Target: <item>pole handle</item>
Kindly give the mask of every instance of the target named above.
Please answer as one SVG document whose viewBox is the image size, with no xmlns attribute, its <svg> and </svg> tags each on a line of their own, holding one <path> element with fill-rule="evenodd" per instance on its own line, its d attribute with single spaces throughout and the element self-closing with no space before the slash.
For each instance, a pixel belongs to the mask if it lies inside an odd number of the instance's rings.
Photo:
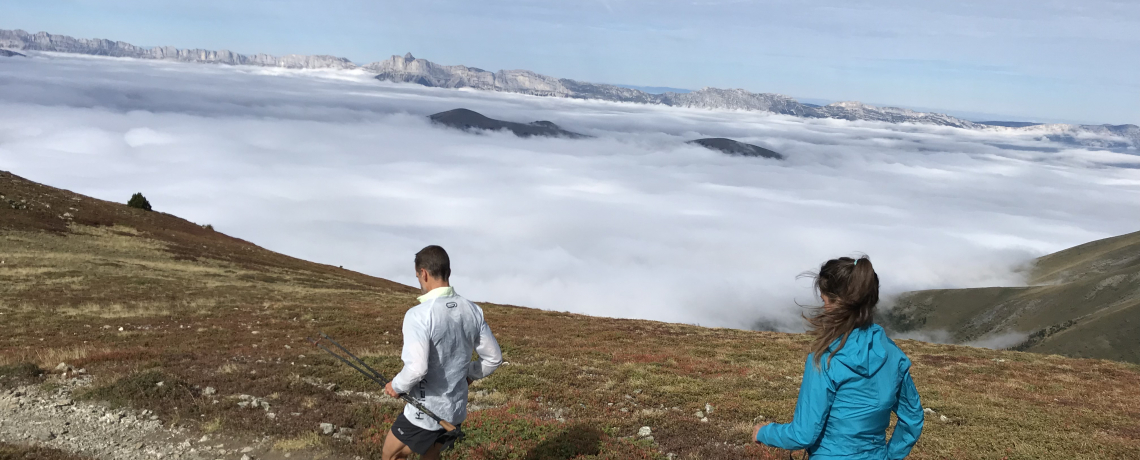
<svg viewBox="0 0 1140 460">
<path fill-rule="evenodd" d="M 456 430 L 456 427 L 450 423 L 444 420 L 440 420 L 439 422 L 441 426 L 446 430 L 444 431 L 450 432 Z"/>
</svg>

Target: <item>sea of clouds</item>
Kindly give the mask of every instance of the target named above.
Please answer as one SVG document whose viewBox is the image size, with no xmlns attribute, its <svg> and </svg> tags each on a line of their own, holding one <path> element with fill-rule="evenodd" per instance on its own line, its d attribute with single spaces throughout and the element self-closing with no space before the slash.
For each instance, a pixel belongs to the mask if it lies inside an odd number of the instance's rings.
<svg viewBox="0 0 1140 460">
<path fill-rule="evenodd" d="M 830 258 L 865 253 L 873 259 L 887 294 L 918 289 L 1022 284 L 1024 265 L 1034 257 L 1099 238 L 1135 231 L 1140 220 L 1140 155 L 1056 145 L 1025 135 L 913 125 L 803 119 L 759 113 L 701 110 L 441 89 L 379 82 L 360 71 L 294 71 L 36 53 L 30 58 L 0 58 L 0 168 L 35 181 L 121 203 L 142 191 L 156 208 L 289 255 L 413 284 L 412 255 L 426 244 L 441 244 L 451 253 L 456 290 L 475 300 L 615 317 L 642 318 L 716 326 L 802 330 L 801 306 L 815 303 L 808 280 L 796 277 Z M 523 139 L 503 133 L 477 135 L 430 125 L 426 115 L 460 107 L 510 121 L 549 120 L 594 139 Z M 702 137 L 729 137 L 782 152 L 787 161 L 732 157 L 683 142 Z"/>
</svg>

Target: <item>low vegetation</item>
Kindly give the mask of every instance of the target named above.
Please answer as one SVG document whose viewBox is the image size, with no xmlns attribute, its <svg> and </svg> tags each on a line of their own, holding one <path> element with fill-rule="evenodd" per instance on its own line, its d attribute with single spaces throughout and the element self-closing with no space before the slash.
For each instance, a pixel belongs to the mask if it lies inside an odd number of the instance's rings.
<svg viewBox="0 0 1140 460">
<path fill-rule="evenodd" d="M 380 441 L 402 406 L 358 374 L 307 345 L 304 338 L 325 331 L 389 376 L 400 368 L 400 321 L 417 296 L 411 288 L 338 268 L 291 259 L 161 213 L 145 213 L 42 186 L 0 172 L 0 191 L 29 201 L 28 209 L 0 209 L 0 364 L 12 374 L 27 375 L 65 361 L 95 378 L 81 397 L 153 410 L 165 423 L 202 431 L 244 432 L 272 437 L 279 452 L 318 447 L 345 454 L 378 457 Z M 720 329 L 647 321 L 611 319 L 483 303 L 488 321 L 501 341 L 506 361 L 496 374 L 473 385 L 470 416 L 463 426 L 469 437 L 447 459 L 561 459 L 714 458 L 785 459 L 788 453 L 748 443 L 751 425 L 762 418 L 788 422 L 794 407 L 808 339 L 802 335 Z M 899 341 L 915 363 L 913 374 L 926 406 L 934 410 L 912 459 L 1067 459 L 1140 458 L 1140 367 L 1126 363 Z M 321 423 L 352 429 L 343 436 L 324 435 Z M 57 217 L 72 202 L 77 210 L 70 221 Z M 86 211 L 95 223 L 78 223 Z M 647 425 L 653 439 L 637 435 Z M 14 214 L 42 212 L 45 218 Z"/>
<path fill-rule="evenodd" d="M 79 456 L 55 449 L 35 446 L 28 446 L 5 443 L 0 442 L 0 460 L 91 460 L 87 457 Z"/>
</svg>

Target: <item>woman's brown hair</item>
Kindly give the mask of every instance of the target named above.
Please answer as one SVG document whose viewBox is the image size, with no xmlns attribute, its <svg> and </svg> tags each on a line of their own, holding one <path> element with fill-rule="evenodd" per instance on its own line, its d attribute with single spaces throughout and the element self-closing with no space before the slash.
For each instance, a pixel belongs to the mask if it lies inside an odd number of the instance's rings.
<svg viewBox="0 0 1140 460">
<path fill-rule="evenodd" d="M 830 260 L 823 264 L 818 274 L 807 274 L 815 278 L 815 290 L 831 307 L 819 307 L 814 315 L 805 318 L 810 325 L 809 334 L 816 336 L 810 346 L 816 367 L 820 366 L 822 355 L 828 352 L 830 345 L 838 339 L 843 338 L 837 348 L 831 351 L 828 358 L 829 364 L 832 356 L 843 348 L 851 332 L 856 329 L 865 327 L 873 323 L 873 311 L 879 299 L 879 281 L 869 257 L 863 256 L 857 259 L 845 257 Z"/>
</svg>

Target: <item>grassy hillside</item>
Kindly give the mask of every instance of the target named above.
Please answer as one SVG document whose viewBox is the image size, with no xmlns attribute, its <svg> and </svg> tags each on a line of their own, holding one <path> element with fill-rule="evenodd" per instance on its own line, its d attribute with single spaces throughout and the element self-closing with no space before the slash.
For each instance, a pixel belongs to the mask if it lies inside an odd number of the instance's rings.
<svg viewBox="0 0 1140 460">
<path fill-rule="evenodd" d="M 29 362 L 48 370 L 63 362 L 86 369 L 95 379 L 85 398 L 153 410 L 167 423 L 205 432 L 243 432 L 273 437 L 281 450 L 315 446 L 337 453 L 370 456 L 401 406 L 348 369 L 305 344 L 303 338 L 323 330 L 362 354 L 377 368 L 391 374 L 399 370 L 400 321 L 417 294 L 406 286 L 331 267 L 288 258 L 168 215 L 137 210 L 37 184 L 0 171 L 0 194 L 7 205 L 0 208 L 0 367 Z M 486 315 L 503 347 L 507 362 L 491 377 L 474 384 L 466 442 L 447 459 L 665 458 L 668 453 L 683 459 L 784 459 L 787 453 L 749 444 L 749 429 L 760 416 L 788 422 L 794 407 L 808 339 L 801 335 L 708 328 L 648 321 L 609 319 L 483 303 Z M 936 410 L 912 458 L 1009 459 L 1140 458 L 1140 367 L 1123 363 L 900 341 L 915 363 L 913 372 L 925 406 Z M 354 428 L 351 441 L 316 435 L 320 422 Z M 269 410 L 240 408 L 239 394 L 263 398 Z M 652 440 L 635 436 L 642 425 L 652 428 Z M 696 415 L 713 405 L 706 422 Z"/>
<path fill-rule="evenodd" d="M 1029 337 L 1015 349 L 1068 356 L 1120 360 L 1140 364 L 1140 231 L 1089 243 L 1045 256 L 1037 260 L 1030 275 L 1030 287 L 917 291 L 901 296 L 895 308 L 886 313 L 886 320 L 896 330 L 948 331 L 955 342 L 978 340 L 1007 331 L 1019 331 Z"/>
</svg>

